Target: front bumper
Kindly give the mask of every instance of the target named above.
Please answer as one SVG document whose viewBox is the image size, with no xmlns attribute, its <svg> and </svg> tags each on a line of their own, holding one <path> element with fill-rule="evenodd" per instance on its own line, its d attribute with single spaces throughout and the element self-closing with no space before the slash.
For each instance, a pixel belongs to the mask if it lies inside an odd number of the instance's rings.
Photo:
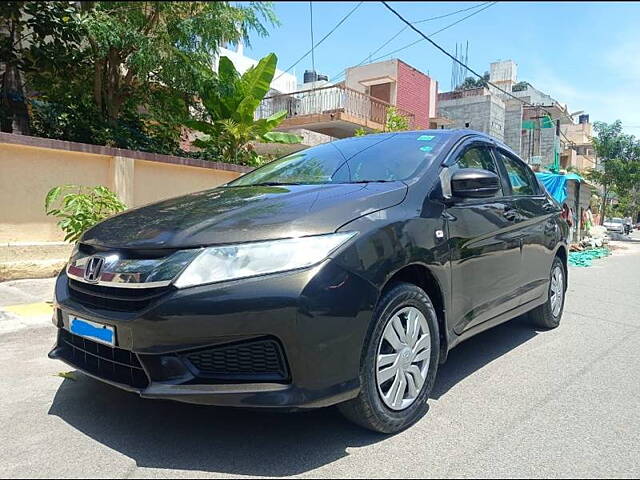
<svg viewBox="0 0 640 480">
<path fill-rule="evenodd" d="M 98 307 L 75 294 L 64 271 L 58 278 L 56 285 L 56 312 L 53 322 L 59 329 L 57 342 L 50 355 L 95 378 L 144 397 L 210 405 L 296 409 L 329 406 L 355 397 L 359 390 L 359 373 L 361 352 L 377 296 L 377 289 L 359 277 L 328 261 L 320 266 L 299 271 L 179 290 L 171 288 L 142 308 L 127 310 L 121 305 L 112 310 L 108 301 Z M 116 348 L 93 344 L 68 333 L 70 315 L 116 327 Z M 257 361 L 260 366 L 273 365 L 276 350 L 283 367 L 277 376 L 269 369 L 237 367 Z M 204 352 L 202 363 L 192 361 L 192 355 Z M 213 376 L 206 368 L 215 366 Z"/>
</svg>

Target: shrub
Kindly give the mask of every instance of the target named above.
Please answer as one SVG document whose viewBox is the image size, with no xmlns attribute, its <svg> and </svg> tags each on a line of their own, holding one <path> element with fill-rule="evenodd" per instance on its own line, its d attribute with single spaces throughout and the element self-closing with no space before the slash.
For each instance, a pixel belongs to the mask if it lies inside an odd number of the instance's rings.
<svg viewBox="0 0 640 480">
<path fill-rule="evenodd" d="M 110 216 L 125 210 L 127 206 L 120 201 L 115 193 L 103 186 L 88 187 L 75 185 L 63 185 L 52 188 L 47 194 L 45 200 L 45 208 L 46 214 L 59 218 L 58 225 L 65 234 L 65 241 L 76 242 L 84 232 L 97 223 Z"/>
</svg>

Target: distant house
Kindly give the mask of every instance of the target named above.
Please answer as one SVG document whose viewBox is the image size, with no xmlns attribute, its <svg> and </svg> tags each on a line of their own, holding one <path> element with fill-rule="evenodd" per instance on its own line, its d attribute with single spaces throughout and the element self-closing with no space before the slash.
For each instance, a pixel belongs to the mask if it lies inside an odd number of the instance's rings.
<svg viewBox="0 0 640 480">
<path fill-rule="evenodd" d="M 261 118 L 265 118 L 277 111 L 286 110 L 288 115 L 286 120 L 281 124 L 280 130 L 294 130 L 303 129 L 334 138 L 344 138 L 354 135 L 355 130 L 362 129 L 370 131 L 383 130 L 386 121 L 387 109 L 391 106 L 395 106 L 399 113 L 407 117 L 412 128 L 420 129 L 432 127 L 432 121 L 436 121 L 438 84 L 426 74 L 398 59 L 384 61 L 348 68 L 344 81 L 333 85 L 314 72 L 306 72 L 305 76 L 308 81 L 298 86 L 298 91 L 285 94 L 273 95 L 264 99 L 256 114 Z"/>
</svg>

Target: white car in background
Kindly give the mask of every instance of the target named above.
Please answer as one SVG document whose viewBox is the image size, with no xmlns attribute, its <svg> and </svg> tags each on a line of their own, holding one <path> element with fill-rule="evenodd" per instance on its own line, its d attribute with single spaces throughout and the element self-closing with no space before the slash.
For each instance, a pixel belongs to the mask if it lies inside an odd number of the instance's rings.
<svg viewBox="0 0 640 480">
<path fill-rule="evenodd" d="M 618 217 L 611 219 L 605 219 L 603 226 L 606 227 L 607 231 L 617 233 L 624 234 L 624 220 Z"/>
</svg>

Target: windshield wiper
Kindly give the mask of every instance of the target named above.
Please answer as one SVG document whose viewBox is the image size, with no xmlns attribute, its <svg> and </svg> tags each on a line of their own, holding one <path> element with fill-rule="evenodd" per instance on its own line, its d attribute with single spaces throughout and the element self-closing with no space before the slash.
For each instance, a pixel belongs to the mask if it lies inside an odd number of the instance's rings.
<svg viewBox="0 0 640 480">
<path fill-rule="evenodd" d="M 347 183 L 351 183 L 356 184 L 371 183 L 390 183 L 396 181 L 394 180 L 384 180 L 380 179 L 382 180 L 368 180 L 352 181 Z"/>
<path fill-rule="evenodd" d="M 248 185 L 246 186 L 276 186 L 295 185 L 303 185 L 303 183 L 299 182 L 258 182 L 260 183 L 256 183 Z"/>
</svg>

